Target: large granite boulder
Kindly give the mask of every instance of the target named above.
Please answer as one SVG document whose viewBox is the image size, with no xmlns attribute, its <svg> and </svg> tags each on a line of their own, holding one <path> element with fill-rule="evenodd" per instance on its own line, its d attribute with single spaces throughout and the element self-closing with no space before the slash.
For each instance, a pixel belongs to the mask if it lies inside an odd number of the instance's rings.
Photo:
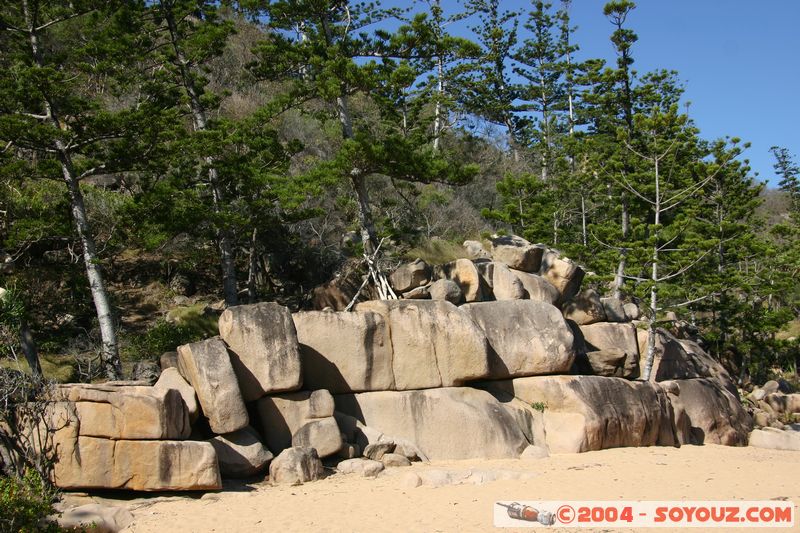
<svg viewBox="0 0 800 533">
<path fill-rule="evenodd" d="M 716 361 L 697 344 L 688 340 L 679 340 L 663 328 L 656 329 L 655 354 L 650 380 L 655 381 L 716 377 L 723 381 L 729 389 L 733 387 L 731 379 L 727 371 L 720 363 Z M 647 330 L 637 330 L 640 358 L 639 367 L 644 370 L 648 351 L 648 339 L 649 335 Z"/>
<path fill-rule="evenodd" d="M 539 275 L 511 269 L 511 272 L 519 279 L 527 293 L 527 298 L 531 300 L 543 302 L 554 305 L 558 302 L 560 295 L 559 290 L 549 282 Z"/>
<path fill-rule="evenodd" d="M 480 301 L 483 299 L 481 285 L 481 278 L 477 269 L 473 262 L 468 259 L 457 259 L 457 260 L 434 268 L 435 277 L 439 279 L 448 279 L 456 282 L 459 286 L 466 302 Z"/>
<path fill-rule="evenodd" d="M 629 323 L 618 323 L 603 322 L 580 326 L 576 332 L 579 345 L 578 350 L 586 354 L 586 358 L 592 374 L 610 377 L 622 377 L 632 379 L 639 376 L 639 369 L 640 357 L 637 339 L 637 331 L 634 325 Z"/>
<path fill-rule="evenodd" d="M 491 238 L 492 250 L 492 256 L 495 261 L 506 264 L 508 267 L 526 272 L 538 272 L 541 263 L 544 247 L 540 245 L 534 245 L 522 238 L 517 236 L 498 236 L 496 235 Z"/>
<path fill-rule="evenodd" d="M 200 409 L 196 394 L 192 387 L 180 374 L 177 368 L 177 361 L 176 366 L 167 368 L 163 370 L 158 380 L 153 386 L 155 390 L 164 391 L 170 389 L 177 390 L 183 401 L 189 416 L 190 422 L 195 422 L 200 415 Z"/>
<path fill-rule="evenodd" d="M 293 318 L 296 329 L 302 362 L 304 387 L 310 390 L 325 389 L 333 393 L 339 393 L 394 389 L 394 378 L 392 368 L 392 348 L 388 328 L 382 315 L 368 311 L 346 312 L 328 312 L 313 311 L 294 313 Z"/>
<path fill-rule="evenodd" d="M 504 379 L 510 377 L 564 373 L 569 372 L 575 357 L 574 341 L 572 332 L 557 308 L 544 302 L 525 300 L 469 303 L 461 307 L 483 331 L 490 345 L 490 369 L 489 378 L 494 379 Z"/>
<path fill-rule="evenodd" d="M 447 279 L 440 279 L 433 282 L 427 289 L 428 295 L 432 300 L 437 300 L 446 301 L 456 305 L 460 304 L 463 300 L 463 294 L 459 285 L 454 281 Z"/>
<path fill-rule="evenodd" d="M 120 386 L 104 384 L 71 384 L 58 386 L 56 392 L 58 399 L 74 402 L 77 415 L 80 422 L 80 435 L 116 439 L 160 439 L 171 440 L 188 438 L 191 432 L 189 415 L 185 404 L 179 391 L 145 386 Z"/>
<path fill-rule="evenodd" d="M 202 341 L 178 347 L 178 367 L 181 374 L 191 385 L 195 391 L 199 402 L 212 430 L 218 434 L 230 433 L 248 426 L 248 415 L 225 343 L 218 336 Z"/>
<path fill-rule="evenodd" d="M 420 449 L 426 458 L 434 460 L 481 458 L 487 459 L 516 458 L 530 444 L 513 417 L 490 393 L 466 387 L 394 392 L 371 392 L 335 396 L 337 412 L 352 416 L 369 428 L 394 438 L 408 441 Z"/>
<path fill-rule="evenodd" d="M 542 277 L 553 285 L 559 292 L 559 302 L 564 302 L 568 300 L 578 293 L 582 281 L 585 274 L 583 269 L 572 261 L 561 257 L 558 252 L 549 250 L 543 254 L 539 273 Z"/>
<path fill-rule="evenodd" d="M 257 304 L 230 307 L 223 312 L 219 320 L 220 337 L 230 346 L 233 367 L 240 384 L 243 400 L 248 402 L 270 393 L 295 390 L 300 388 L 302 381 L 300 357 L 295 327 L 288 309 L 275 303 L 267 302 Z"/>
<path fill-rule="evenodd" d="M 745 411 L 736 395 L 727 389 L 725 384 L 714 378 L 672 380 L 659 383 L 668 393 L 673 407 L 678 439 L 681 444 L 704 444 L 708 443 L 732 446 L 745 446 L 748 442 L 748 436 L 753 427 L 753 422 L 749 414 Z"/>
<path fill-rule="evenodd" d="M 415 261 L 401 265 L 388 277 L 392 288 L 397 294 L 401 294 L 429 283 L 431 279 L 431 267 L 421 259 L 416 259 Z"/>
<path fill-rule="evenodd" d="M 503 263 L 484 261 L 475 263 L 484 283 L 484 300 L 489 300 L 493 298 L 495 300 L 516 300 L 528 298 L 528 294 L 519 278 L 514 274 L 510 268 Z"/>
<path fill-rule="evenodd" d="M 563 313 L 565 318 L 574 322 L 579 325 L 586 325 L 606 321 L 606 313 L 602 302 L 598 293 L 592 289 L 586 289 L 566 301 L 562 307 Z"/>
<path fill-rule="evenodd" d="M 212 445 L 206 442 L 157 440 L 114 440 L 102 438 L 80 436 L 76 438 L 58 438 L 58 459 L 54 468 L 55 485 L 64 489 L 121 489 L 143 491 L 193 490 L 215 490 L 221 488 L 221 478 L 216 454 Z"/>
<path fill-rule="evenodd" d="M 635 446 L 674 445 L 676 441 L 671 407 L 666 394 L 655 384 L 628 381 L 624 379 L 593 376 L 538 376 L 499 381 L 484 382 L 480 385 L 499 397 L 512 396 L 542 412 L 541 422 L 544 426 L 545 441 L 551 453 L 575 453 L 617 447 Z"/>
<path fill-rule="evenodd" d="M 256 431 L 249 426 L 235 432 L 224 435 L 218 435 L 207 441 L 213 446 L 217 456 L 221 475 L 225 478 L 241 478 L 252 477 L 265 471 L 274 455 L 265 447 Z"/>
<path fill-rule="evenodd" d="M 392 348 L 392 365 L 395 389 L 404 390 L 454 386 L 489 375 L 487 342 L 482 330 L 474 323 L 468 314 L 452 304 L 442 301 L 408 300 L 396 301 L 372 301 L 358 304 L 357 311 L 373 311 L 383 316 L 389 328 Z"/>
<path fill-rule="evenodd" d="M 330 393 L 325 390 L 301 391 L 263 397 L 252 404 L 259 430 L 269 449 L 276 454 L 294 445 L 317 448 L 319 457 L 325 457 L 334 453 L 341 447 L 341 436 L 332 417 L 334 412 L 334 401 Z M 333 450 L 332 439 L 339 443 Z"/>
</svg>

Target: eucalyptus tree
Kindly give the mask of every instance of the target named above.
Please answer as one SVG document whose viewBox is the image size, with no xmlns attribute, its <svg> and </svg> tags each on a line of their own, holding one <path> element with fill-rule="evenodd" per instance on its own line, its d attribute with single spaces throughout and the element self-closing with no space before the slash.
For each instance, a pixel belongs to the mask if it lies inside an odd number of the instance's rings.
<svg viewBox="0 0 800 533">
<path fill-rule="evenodd" d="M 80 182 L 91 176 L 131 170 L 145 163 L 158 141 L 160 118 L 165 107 L 160 95 L 149 91 L 135 76 L 142 49 L 131 27 L 130 3 L 107 0 L 21 0 L 5 3 L 0 21 L 0 143 L 16 164 L 25 166 L 31 178 L 56 180 L 64 185 L 98 320 L 102 346 L 100 352 L 106 375 L 114 380 L 122 377 L 114 311 L 102 270 L 103 259 L 98 253 Z"/>
</svg>

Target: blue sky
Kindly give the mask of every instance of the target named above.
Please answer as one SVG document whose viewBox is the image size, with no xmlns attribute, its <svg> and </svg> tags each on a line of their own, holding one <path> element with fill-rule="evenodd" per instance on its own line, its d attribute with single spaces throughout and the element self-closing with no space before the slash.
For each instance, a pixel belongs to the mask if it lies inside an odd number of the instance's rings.
<svg viewBox="0 0 800 533">
<path fill-rule="evenodd" d="M 800 104 L 796 100 L 800 86 L 800 0 L 640 0 L 628 20 L 628 27 L 637 32 L 639 40 L 634 47 L 635 68 L 643 72 L 659 68 L 676 69 L 687 87 L 684 99 L 691 102 L 690 113 L 705 138 L 737 136 L 753 144 L 745 153 L 760 180 L 776 183 L 769 148 L 774 145 L 787 147 L 796 157 L 800 157 Z M 605 0 L 573 0 L 571 13 L 574 24 L 578 26 L 575 38 L 584 57 L 601 57 L 613 61 L 615 56 L 608 38 L 613 28 L 601 13 Z M 529 4 L 519 1 L 508 1 L 508 8 L 518 9 Z"/>
<path fill-rule="evenodd" d="M 800 136 L 795 128 L 800 127 L 800 103 L 796 102 L 800 85 L 800 0 L 638 0 L 636 9 L 628 16 L 627 27 L 638 33 L 639 39 L 632 51 L 635 61 L 634 68 L 641 73 L 658 69 L 676 70 L 685 87 L 684 101 L 691 102 L 689 113 L 705 138 L 738 137 L 752 145 L 743 155 L 750 163 L 759 180 L 777 184 L 772 166 L 775 161 L 768 149 L 774 145 L 785 147 L 800 160 Z M 609 38 L 614 28 L 602 13 L 606 0 L 573 0 L 571 10 L 572 24 L 578 27 L 573 40 L 581 47 L 578 58 L 601 57 L 613 65 L 616 57 Z M 500 0 L 505 10 L 530 11 L 531 1 Z M 447 13 L 459 10 L 457 0 L 441 0 Z M 464 25 L 474 24 L 474 19 L 450 29 L 457 34 L 464 34 Z M 401 1 L 388 0 L 388 5 L 409 5 Z M 560 0 L 548 0 L 556 7 L 560 6 Z M 415 12 L 425 3 L 420 1 Z"/>
</svg>

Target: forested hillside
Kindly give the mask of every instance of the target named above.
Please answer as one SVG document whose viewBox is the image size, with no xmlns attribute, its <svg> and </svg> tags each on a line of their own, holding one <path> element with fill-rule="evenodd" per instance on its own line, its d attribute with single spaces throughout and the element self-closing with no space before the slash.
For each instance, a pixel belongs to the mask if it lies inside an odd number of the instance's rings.
<svg viewBox="0 0 800 533">
<path fill-rule="evenodd" d="M 49 378 L 84 380 L 127 377 L 134 362 L 153 361 L 176 345 L 214 334 L 216 313 L 228 305 L 269 300 L 297 309 L 313 307 L 313 289 L 330 281 L 358 288 L 365 274 L 364 255 L 375 258 L 385 272 L 415 257 L 441 263 L 463 255 L 462 241 L 507 232 L 554 247 L 590 271 L 583 285 L 639 304 L 651 318 L 699 339 L 738 376 L 761 380 L 777 370 L 796 374 L 800 345 L 797 334 L 800 299 L 800 173 L 795 155 L 773 143 L 778 190 L 766 191 L 748 167 L 745 129 L 720 140 L 703 137 L 682 97 L 684 89 L 676 71 L 637 71 L 637 32 L 626 20 L 636 5 L 628 0 L 610 1 L 596 18 L 606 21 L 617 61 L 580 60 L 568 1 L 519 3 L 496 0 L 465 0 L 457 11 L 445 10 L 439 0 L 426 0 L 406 9 L 342 0 L 229 1 L 177 0 L 11 0 L 0 7 L 0 277 L 4 366 L 26 359 L 35 370 L 39 357 Z"/>
</svg>

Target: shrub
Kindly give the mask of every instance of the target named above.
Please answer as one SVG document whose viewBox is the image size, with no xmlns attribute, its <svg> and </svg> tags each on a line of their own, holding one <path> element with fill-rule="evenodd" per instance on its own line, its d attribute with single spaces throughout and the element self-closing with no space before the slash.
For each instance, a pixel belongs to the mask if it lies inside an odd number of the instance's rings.
<svg viewBox="0 0 800 533">
<path fill-rule="evenodd" d="M 57 524 L 46 521 L 47 516 L 55 513 L 52 504 L 55 497 L 55 492 L 45 480 L 34 470 L 28 469 L 22 478 L 0 476 L 0 532 L 40 532 L 61 531 Z"/>
</svg>

